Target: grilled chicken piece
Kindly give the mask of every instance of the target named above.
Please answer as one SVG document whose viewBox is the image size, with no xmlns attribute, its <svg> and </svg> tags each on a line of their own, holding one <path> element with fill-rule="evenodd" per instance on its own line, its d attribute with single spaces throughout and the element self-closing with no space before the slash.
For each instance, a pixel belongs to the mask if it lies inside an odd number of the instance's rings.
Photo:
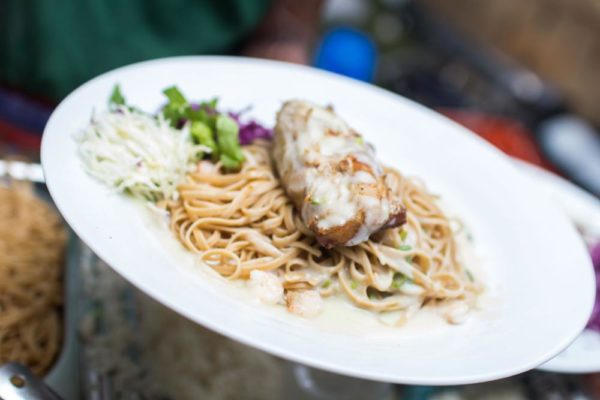
<svg viewBox="0 0 600 400">
<path fill-rule="evenodd" d="M 372 146 L 364 142 L 363 137 L 353 130 L 329 108 L 324 108 L 305 101 L 294 100 L 286 102 L 278 113 L 274 141 L 274 157 L 280 178 L 287 193 L 300 213 L 304 223 L 312 230 L 321 245 L 328 248 L 335 246 L 352 246 L 367 240 L 372 234 L 382 229 L 398 226 L 405 222 L 406 212 L 399 199 L 390 189 L 388 180 L 381 165 L 376 160 Z"/>
</svg>

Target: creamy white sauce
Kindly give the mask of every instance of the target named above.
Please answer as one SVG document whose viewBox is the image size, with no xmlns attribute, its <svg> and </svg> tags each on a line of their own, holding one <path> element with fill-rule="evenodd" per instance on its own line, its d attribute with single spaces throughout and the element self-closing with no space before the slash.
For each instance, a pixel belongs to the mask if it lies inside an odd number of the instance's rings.
<svg viewBox="0 0 600 400">
<path fill-rule="evenodd" d="M 396 321 L 397 314 L 380 315 L 356 307 L 342 294 L 324 298 L 322 305 L 316 317 L 309 319 L 290 314 L 283 302 L 268 304 L 253 292 L 250 283 L 243 281 L 228 281 L 208 266 L 201 263 L 196 255 L 184 248 L 168 228 L 168 221 L 164 215 L 140 205 L 144 225 L 156 240 L 154 244 L 164 249 L 176 266 L 174 273 L 180 273 L 202 284 L 209 284 L 218 291 L 243 303 L 264 309 L 274 317 L 282 321 L 294 324 L 307 324 L 323 331 L 345 335 L 367 337 L 373 339 L 391 340 L 417 338 L 427 334 L 441 334 L 449 329 L 459 329 L 447 321 L 449 311 L 457 320 L 461 318 L 460 312 L 452 309 L 457 305 L 451 304 L 443 306 L 426 306 L 415 311 L 406 324 L 399 327 L 390 325 Z M 498 297 L 498 293 L 486 290 L 479 298 L 477 308 L 466 314 L 462 326 L 471 329 L 483 329 L 483 325 L 478 323 L 498 320 L 501 316 L 503 303 Z M 487 282 L 488 275 L 483 267 L 485 264 L 467 238 L 469 232 L 463 231 L 457 237 L 460 256 L 478 281 Z"/>
<path fill-rule="evenodd" d="M 325 211 L 319 221 L 318 226 L 325 229 L 335 226 L 342 225 L 356 214 L 356 205 L 352 199 L 353 195 L 350 190 L 347 177 L 338 176 L 333 179 L 328 176 L 317 176 L 312 182 L 312 192 L 314 197 L 314 201 L 320 203 L 317 205 L 322 207 Z"/>
<path fill-rule="evenodd" d="M 362 171 L 359 171 L 354 174 L 353 179 L 353 183 L 362 183 L 367 184 L 376 183 L 376 181 L 373 177 L 372 175 Z"/>
</svg>

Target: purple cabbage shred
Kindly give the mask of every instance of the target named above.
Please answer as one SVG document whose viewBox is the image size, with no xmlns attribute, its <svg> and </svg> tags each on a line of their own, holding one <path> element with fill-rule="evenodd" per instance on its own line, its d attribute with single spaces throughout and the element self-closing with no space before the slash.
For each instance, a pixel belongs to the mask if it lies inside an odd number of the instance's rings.
<svg viewBox="0 0 600 400">
<path fill-rule="evenodd" d="M 271 140 L 273 136 L 272 130 L 264 126 L 258 122 L 252 119 L 245 121 L 242 120 L 242 115 L 250 109 L 248 108 L 237 113 L 231 112 L 227 114 L 238 123 L 239 129 L 239 137 L 241 145 L 247 145 L 258 139 Z M 183 118 L 177 122 L 176 128 L 181 129 L 188 119 Z M 201 105 L 198 103 L 190 103 L 190 107 L 195 111 L 199 110 Z M 209 115 L 214 114 L 218 111 L 207 107 L 206 110 Z"/>
<path fill-rule="evenodd" d="M 247 145 L 258 139 L 271 140 L 272 138 L 272 130 L 265 127 L 256 121 L 254 120 L 242 121 L 241 117 L 242 113 L 236 113 L 230 112 L 229 115 L 232 118 L 238 123 L 239 129 L 239 137 L 241 145 Z"/>
</svg>

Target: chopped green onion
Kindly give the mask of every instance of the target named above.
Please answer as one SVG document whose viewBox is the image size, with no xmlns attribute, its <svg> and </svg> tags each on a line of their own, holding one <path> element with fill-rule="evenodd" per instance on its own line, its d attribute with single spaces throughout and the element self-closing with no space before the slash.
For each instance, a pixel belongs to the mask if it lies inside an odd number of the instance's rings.
<svg viewBox="0 0 600 400">
<path fill-rule="evenodd" d="M 358 287 L 358 283 L 356 281 L 352 281 L 350 286 L 351 286 L 352 289 L 356 290 Z"/>
<path fill-rule="evenodd" d="M 310 199 L 310 203 L 313 205 L 320 205 L 321 203 L 320 199 L 311 197 Z"/>
<path fill-rule="evenodd" d="M 331 285 L 332 281 L 328 279 L 324 281 L 322 285 L 323 288 L 326 289 Z"/>
<path fill-rule="evenodd" d="M 474 283 L 475 279 L 472 273 L 469 269 L 466 269 L 465 271 L 467 276 L 472 283 L 473 281 Z"/>
<path fill-rule="evenodd" d="M 391 286 L 396 289 L 400 289 L 401 286 L 409 280 L 409 279 L 406 275 L 399 273 L 395 273 L 394 276 Z"/>
<path fill-rule="evenodd" d="M 414 259 L 414 255 L 408 255 L 410 256 L 406 256 L 405 259 L 408 263 L 412 263 Z"/>
<path fill-rule="evenodd" d="M 408 235 L 408 231 L 407 231 L 404 229 L 403 228 L 400 232 L 400 237 L 402 241 L 405 241 Z"/>
<path fill-rule="evenodd" d="M 404 251 L 410 251 L 412 248 L 412 246 L 408 245 L 400 245 L 398 248 L 399 250 Z"/>
</svg>

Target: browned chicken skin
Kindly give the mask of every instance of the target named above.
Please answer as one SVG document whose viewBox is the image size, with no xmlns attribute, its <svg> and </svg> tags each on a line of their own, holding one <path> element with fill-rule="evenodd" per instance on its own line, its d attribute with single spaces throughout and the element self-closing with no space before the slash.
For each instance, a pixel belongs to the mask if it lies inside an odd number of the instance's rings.
<svg viewBox="0 0 600 400">
<path fill-rule="evenodd" d="M 277 116 L 275 131 L 274 158 L 283 185 L 299 212 L 306 226 L 313 231 L 320 244 L 326 247 L 355 245 L 366 240 L 374 233 L 382 229 L 398 226 L 405 222 L 406 212 L 398 197 L 391 191 L 382 168 L 375 158 L 372 147 L 364 142 L 361 136 L 353 130 L 329 108 L 323 108 L 304 101 L 289 101 L 284 104 Z"/>
</svg>

